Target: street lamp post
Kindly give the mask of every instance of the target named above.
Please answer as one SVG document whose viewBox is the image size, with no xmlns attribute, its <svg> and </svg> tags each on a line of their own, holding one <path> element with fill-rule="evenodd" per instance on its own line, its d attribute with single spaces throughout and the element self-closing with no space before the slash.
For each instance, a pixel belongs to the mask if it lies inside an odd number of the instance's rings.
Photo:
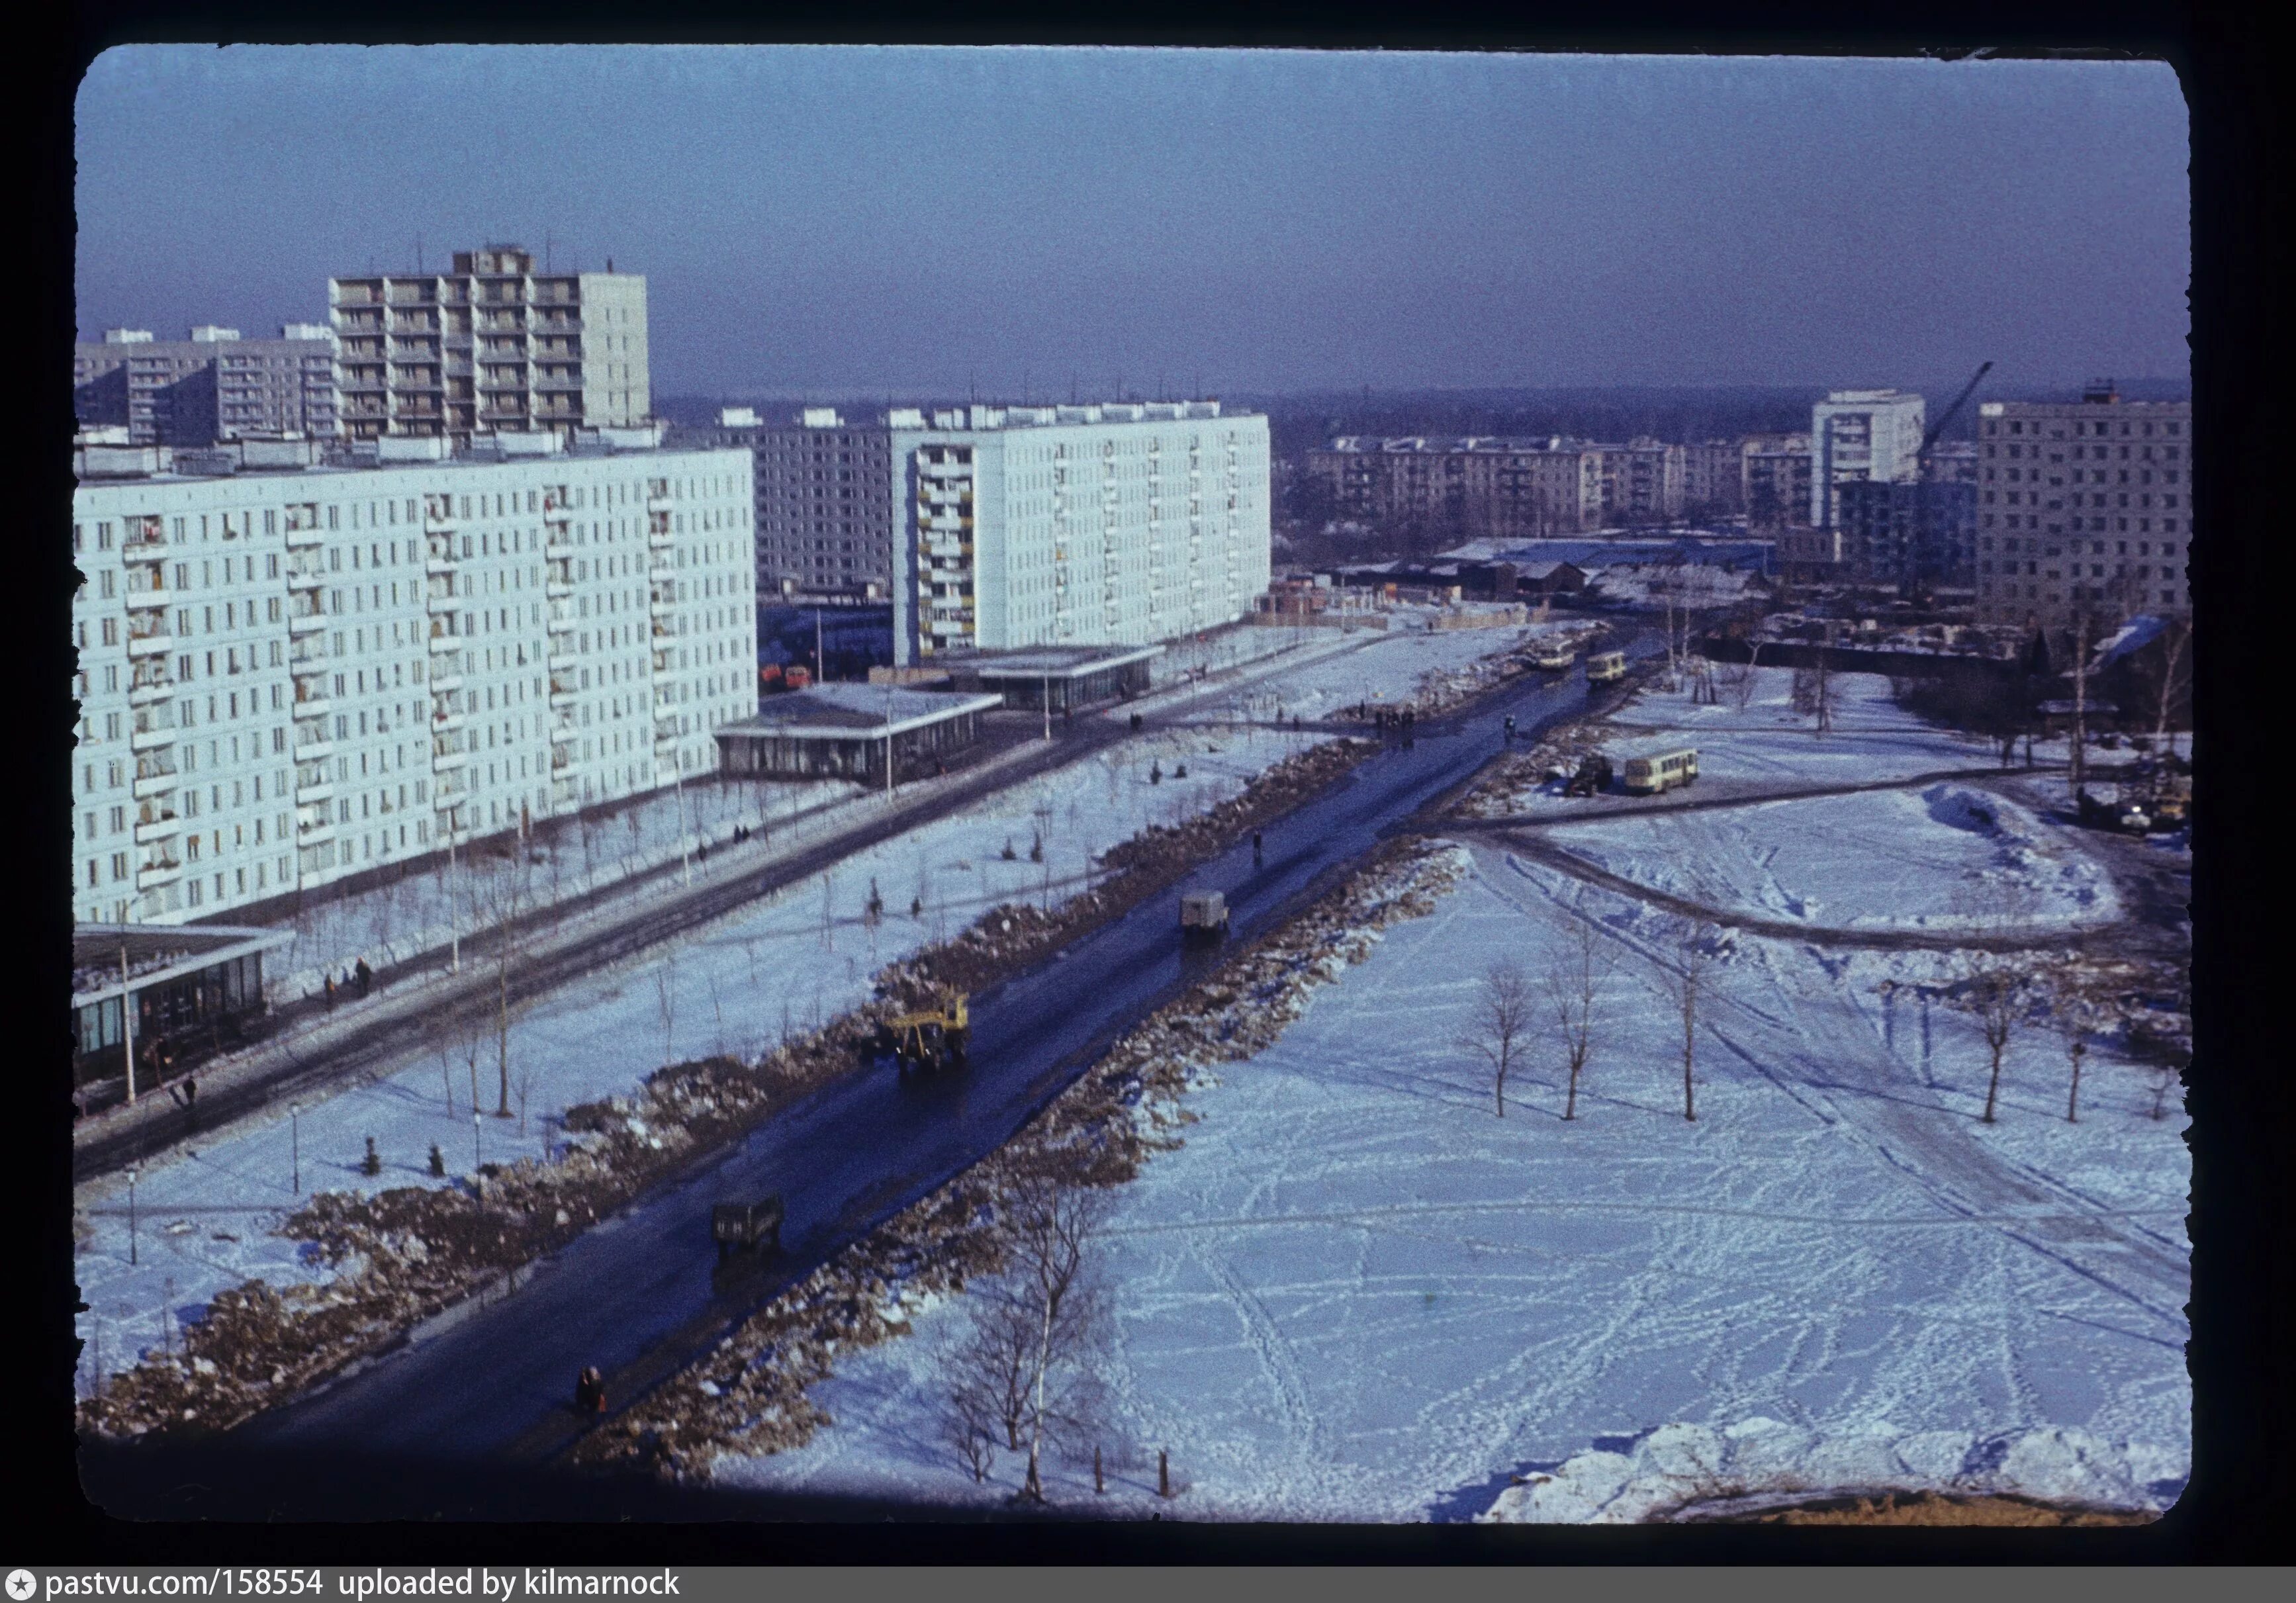
<svg viewBox="0 0 2296 1603">
<path fill-rule="evenodd" d="M 482 1167 L 482 1153 L 480 1144 L 483 1124 L 483 1115 L 474 1110 L 472 1116 L 472 1123 L 474 1144 L 474 1172 Z"/>
<path fill-rule="evenodd" d="M 132 1105 L 136 1096 L 135 1071 L 134 1002 L 127 948 L 123 943 L 120 956 L 122 984 L 122 1010 L 123 1044 L 126 1055 L 127 1073 L 127 1101 Z"/>
<path fill-rule="evenodd" d="M 299 1105 L 291 1104 L 291 1187 L 294 1194 L 299 1195 Z"/>
<path fill-rule="evenodd" d="M 132 1266 L 137 1264 L 137 1231 L 136 1187 L 138 1174 L 136 1167 L 131 1165 L 127 1170 L 130 1233 L 130 1262 Z"/>
<path fill-rule="evenodd" d="M 455 810 L 450 808 L 447 814 L 449 870 L 450 971 L 458 974 L 460 970 L 460 941 L 458 897 L 459 879 L 455 849 L 456 825 Z"/>
</svg>

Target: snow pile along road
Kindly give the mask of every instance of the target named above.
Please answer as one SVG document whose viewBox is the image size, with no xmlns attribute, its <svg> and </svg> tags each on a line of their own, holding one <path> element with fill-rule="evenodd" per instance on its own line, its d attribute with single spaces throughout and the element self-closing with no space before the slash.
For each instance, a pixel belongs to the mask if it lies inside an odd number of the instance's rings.
<svg viewBox="0 0 2296 1603">
<path fill-rule="evenodd" d="M 1828 1435 L 1759 1416 L 1721 1429 L 1676 1422 L 1577 1454 L 1548 1470 L 1519 1476 L 1477 1523 L 1628 1524 L 1739 1514 L 1822 1493 L 1829 1496 L 1915 1492 L 2019 1497 L 2069 1507 L 2166 1511 L 2185 1484 L 2181 1449 L 2108 1442 L 2083 1431 L 2053 1427 L 1979 1435 L 1953 1431 L 1906 1432 L 1879 1421 L 1852 1435 Z"/>
</svg>

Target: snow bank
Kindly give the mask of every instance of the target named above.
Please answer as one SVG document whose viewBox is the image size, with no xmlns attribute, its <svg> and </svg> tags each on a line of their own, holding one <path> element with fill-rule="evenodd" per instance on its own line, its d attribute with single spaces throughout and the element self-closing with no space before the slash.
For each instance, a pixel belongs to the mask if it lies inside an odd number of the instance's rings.
<svg viewBox="0 0 2296 1603">
<path fill-rule="evenodd" d="M 2053 1503 L 2158 1512 L 2171 1507 L 2185 1484 L 2182 1451 L 2146 1444 L 2107 1441 L 2084 1431 L 2054 1427 L 1980 1435 L 1951 1431 L 1906 1432 L 1882 1421 L 1851 1434 L 1826 1434 L 1758 1416 L 1719 1429 L 1677 1422 L 1578 1453 L 1546 1472 L 1520 1476 L 1476 1521 L 1500 1524 L 1627 1524 L 1668 1519 L 1695 1505 L 1751 1508 L 1792 1498 L 1920 1491 L 2021 1496 Z"/>
</svg>

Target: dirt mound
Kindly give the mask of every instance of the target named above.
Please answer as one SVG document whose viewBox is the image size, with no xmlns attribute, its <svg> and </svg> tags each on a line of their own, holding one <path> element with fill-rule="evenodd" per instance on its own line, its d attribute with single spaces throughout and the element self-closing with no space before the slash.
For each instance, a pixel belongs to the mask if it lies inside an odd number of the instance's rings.
<svg viewBox="0 0 2296 1603">
<path fill-rule="evenodd" d="M 1785 1505 L 1723 1512 L 1703 1512 L 1694 1508 L 1676 1512 L 1670 1518 L 1678 1522 L 1853 1525 L 2125 1526 L 2151 1524 L 2160 1517 L 2152 1511 L 2066 1506 L 2007 1494 L 1960 1495 L 1926 1491 L 1817 1498 Z"/>
</svg>

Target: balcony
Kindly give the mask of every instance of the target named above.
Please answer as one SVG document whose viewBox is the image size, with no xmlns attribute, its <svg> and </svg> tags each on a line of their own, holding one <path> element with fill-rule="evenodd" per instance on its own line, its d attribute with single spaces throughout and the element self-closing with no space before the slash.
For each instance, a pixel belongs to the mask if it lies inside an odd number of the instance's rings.
<svg viewBox="0 0 2296 1603">
<path fill-rule="evenodd" d="M 318 818 L 307 820 L 299 819 L 297 835 L 298 846 L 310 846 L 321 844 L 335 838 L 336 824 L 332 817 L 324 814 Z"/>
<path fill-rule="evenodd" d="M 138 753 L 172 744 L 177 737 L 177 731 L 171 725 L 139 728 L 133 731 L 130 737 L 131 749 Z"/>
<path fill-rule="evenodd" d="M 434 633 L 429 642 L 430 650 L 434 655 L 458 652 L 461 646 L 460 639 L 453 634 L 443 633 Z"/>
<path fill-rule="evenodd" d="M 546 667 L 553 674 L 573 670 L 578 665 L 578 658 L 573 654 L 570 645 L 564 643 L 564 637 L 551 641 L 551 648 L 546 657 Z"/>
<path fill-rule="evenodd" d="M 295 793 L 295 801 L 299 806 L 316 806 L 330 802 L 334 795 L 334 785 L 331 781 L 308 785 L 299 784 Z"/>
<path fill-rule="evenodd" d="M 315 525 L 308 525 L 299 528 L 290 526 L 285 532 L 285 544 L 291 550 L 315 546 L 324 544 L 324 531 Z"/>
<path fill-rule="evenodd" d="M 426 593 L 424 600 L 427 611 L 435 617 L 460 611 L 459 600 L 450 590 L 440 587 L 433 587 Z"/>
<path fill-rule="evenodd" d="M 548 698 L 550 706 L 555 710 L 570 709 L 577 704 L 577 692 L 570 686 L 562 688 L 553 683 Z"/>
<path fill-rule="evenodd" d="M 442 712 L 434 710 L 430 721 L 434 734 L 443 734 L 461 730 L 467 725 L 467 714 L 460 710 L 449 710 Z"/>
<path fill-rule="evenodd" d="M 173 697 L 176 688 L 170 680 L 160 680 L 132 684 L 128 692 L 130 708 L 140 708 L 162 702 Z"/>
<path fill-rule="evenodd" d="M 286 583 L 290 592 L 310 591 L 322 587 L 325 582 L 324 573 L 316 567 L 305 568 L 299 565 L 289 568 L 286 576 Z"/>
<path fill-rule="evenodd" d="M 171 650 L 175 639 L 165 629 L 140 634 L 131 633 L 127 639 L 127 649 L 131 659 L 163 654 Z"/>
<path fill-rule="evenodd" d="M 468 764 L 470 754 L 461 750 L 433 751 L 433 772 L 439 773 L 451 773 L 461 769 Z"/>
<path fill-rule="evenodd" d="M 570 509 L 564 506 L 546 503 L 542 513 L 545 523 L 555 522 L 562 525 L 570 521 Z"/>
<path fill-rule="evenodd" d="M 139 774 L 133 785 L 133 797 L 138 801 L 171 794 L 178 788 L 178 777 L 173 771 L 146 774 Z"/>
<path fill-rule="evenodd" d="M 308 697 L 299 697 L 292 705 L 291 716 L 298 720 L 324 718 L 332 709 L 331 699 L 324 694 L 316 694 Z"/>
<path fill-rule="evenodd" d="M 668 529 L 651 529 L 648 537 L 649 548 L 654 552 L 668 552 L 675 546 L 676 537 Z"/>
<path fill-rule="evenodd" d="M 649 608 L 650 612 L 655 618 L 660 618 L 675 612 L 679 603 L 673 600 L 659 596 L 650 597 Z"/>
<path fill-rule="evenodd" d="M 148 891 L 164 887 L 178 879 L 182 872 L 181 863 L 164 858 L 146 862 L 138 867 L 136 883 L 139 891 Z"/>
<path fill-rule="evenodd" d="M 573 749 L 567 746 L 554 747 L 551 761 L 551 768 L 554 774 L 561 773 L 576 767 L 578 759 L 574 756 Z"/>
<path fill-rule="evenodd" d="M 566 635 L 573 634 L 578 620 L 570 610 L 554 607 L 546 619 L 546 632 L 553 635 Z"/>
<path fill-rule="evenodd" d="M 459 528 L 459 520 L 449 512 L 438 508 L 427 509 L 424 517 L 424 527 L 426 534 L 446 534 Z"/>
<path fill-rule="evenodd" d="M 181 832 L 181 820 L 170 812 L 148 821 L 139 820 L 135 828 L 134 838 L 137 844 L 142 845 L 170 838 Z"/>
<path fill-rule="evenodd" d="M 291 639 L 308 635 L 324 629 L 326 623 L 326 615 L 323 612 L 314 610 L 291 614 L 288 622 Z"/>
<path fill-rule="evenodd" d="M 553 578 L 545 582 L 545 598 L 554 601 L 571 598 L 575 593 L 575 586 L 569 581 Z"/>
<path fill-rule="evenodd" d="M 666 514 L 674 508 L 675 501 L 665 488 L 657 487 L 651 489 L 645 503 L 648 513 Z"/>
</svg>

